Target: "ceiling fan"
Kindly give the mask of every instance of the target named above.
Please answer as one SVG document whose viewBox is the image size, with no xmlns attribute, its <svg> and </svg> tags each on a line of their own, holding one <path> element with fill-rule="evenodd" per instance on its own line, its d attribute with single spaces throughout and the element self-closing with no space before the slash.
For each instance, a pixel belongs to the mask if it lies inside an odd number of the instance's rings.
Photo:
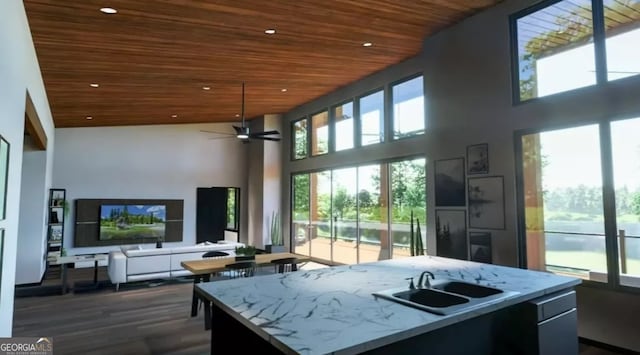
<svg viewBox="0 0 640 355">
<path fill-rule="evenodd" d="M 281 137 L 271 137 L 274 135 L 278 135 L 281 133 L 276 130 L 272 130 L 256 132 L 251 132 L 245 121 L 245 83 L 242 81 L 242 101 L 241 118 L 242 116 L 241 126 L 232 126 L 236 133 L 209 131 L 203 130 L 200 132 L 217 134 L 221 136 L 209 138 L 212 139 L 222 139 L 235 137 L 239 139 L 244 143 L 249 143 L 250 140 L 281 141 Z"/>
</svg>

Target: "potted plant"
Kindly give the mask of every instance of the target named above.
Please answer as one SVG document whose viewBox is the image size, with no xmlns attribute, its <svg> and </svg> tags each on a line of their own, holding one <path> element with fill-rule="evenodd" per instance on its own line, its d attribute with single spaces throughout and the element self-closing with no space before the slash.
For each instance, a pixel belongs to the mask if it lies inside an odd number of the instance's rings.
<svg viewBox="0 0 640 355">
<path fill-rule="evenodd" d="M 243 247 L 236 247 L 235 250 L 236 255 L 235 260 L 238 261 L 251 260 L 255 260 L 256 248 L 253 246 L 247 246 Z"/>
<path fill-rule="evenodd" d="M 277 253 L 286 252 L 280 226 L 280 217 L 278 212 L 274 211 L 269 222 L 269 235 L 268 233 L 269 244 L 265 245 L 266 253 Z"/>
</svg>

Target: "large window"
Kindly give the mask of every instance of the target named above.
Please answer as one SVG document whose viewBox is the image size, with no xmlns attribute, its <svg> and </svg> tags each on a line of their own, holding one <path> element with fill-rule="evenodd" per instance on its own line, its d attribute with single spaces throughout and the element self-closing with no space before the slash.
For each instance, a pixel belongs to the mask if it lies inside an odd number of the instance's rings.
<svg viewBox="0 0 640 355">
<path fill-rule="evenodd" d="M 353 102 L 348 102 L 333 108 L 333 114 L 335 125 L 335 151 L 339 151 L 354 148 L 354 125 Z"/>
<path fill-rule="evenodd" d="M 425 125 L 425 114 L 424 97 L 423 76 L 417 77 L 392 86 L 393 110 L 393 138 L 396 139 L 422 134 L 424 133 Z"/>
<path fill-rule="evenodd" d="M 383 141 L 384 113 L 384 92 L 381 90 L 363 97 L 359 99 L 361 145 L 364 146 L 379 143 Z"/>
<path fill-rule="evenodd" d="M 625 120 L 525 135 L 521 136 L 521 167 L 522 183 L 519 188 L 525 213 L 524 217 L 527 267 L 581 277 L 586 280 L 639 287 L 640 283 L 640 170 L 640 144 L 637 139 L 637 133 L 640 129 L 640 118 Z"/>
<path fill-rule="evenodd" d="M 308 154 L 308 143 L 307 136 L 308 138 L 307 125 L 307 119 L 305 118 L 297 121 L 293 122 L 292 126 L 293 150 L 293 158 L 294 160 L 306 158 Z"/>
<path fill-rule="evenodd" d="M 391 226 L 392 258 L 398 258 L 412 256 L 410 248 L 412 244 L 411 237 L 411 216 L 414 216 L 414 242 L 416 242 L 418 237 L 417 232 L 418 223 L 420 225 L 421 231 L 422 245 L 426 247 L 426 185 L 425 166 L 426 160 L 424 158 L 413 160 L 407 160 L 390 163 L 391 212 Z"/>
<path fill-rule="evenodd" d="M 614 80 L 634 75 L 640 74 L 640 0 L 604 0 L 604 17 L 606 33 L 607 80 Z"/>
<path fill-rule="evenodd" d="M 292 175 L 292 211 L 291 230 L 296 252 L 334 263 L 343 264 L 352 264 L 401 257 L 410 256 L 410 218 L 412 210 L 416 220 L 420 220 L 422 231 L 423 245 L 426 245 L 426 204 L 425 159 L 413 159 L 388 163 L 384 162 L 359 166 Z"/>
<path fill-rule="evenodd" d="M 328 153 L 329 149 L 329 125 L 328 111 L 324 111 L 311 116 L 311 152 L 313 156 L 320 155 Z"/>
<path fill-rule="evenodd" d="M 226 215 L 227 225 L 225 229 L 239 231 L 239 197 L 240 189 L 236 188 L 227 188 L 227 200 Z"/>
<path fill-rule="evenodd" d="M 514 15 L 512 22 L 515 57 L 514 68 L 518 69 L 516 78 L 518 91 L 514 94 L 517 101 L 523 101 L 579 88 L 640 73 L 640 50 L 637 44 L 640 40 L 640 31 L 637 26 L 640 19 L 640 0 L 604 0 L 604 9 L 599 1 L 585 0 L 563 0 L 561 1 L 547 1 Z M 598 61 L 598 53 L 606 53 L 606 61 Z M 600 7 L 593 10 L 593 3 Z"/>
</svg>

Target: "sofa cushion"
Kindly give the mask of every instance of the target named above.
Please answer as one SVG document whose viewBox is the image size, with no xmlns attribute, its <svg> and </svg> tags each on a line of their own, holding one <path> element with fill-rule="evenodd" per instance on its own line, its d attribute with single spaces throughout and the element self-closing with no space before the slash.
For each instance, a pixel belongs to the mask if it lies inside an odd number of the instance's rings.
<svg viewBox="0 0 640 355">
<path fill-rule="evenodd" d="M 124 253 L 127 251 L 134 250 L 140 250 L 142 249 L 140 245 L 122 245 L 124 246 L 120 246 L 120 250 Z"/>
<path fill-rule="evenodd" d="M 200 246 L 198 245 L 194 246 L 190 246 L 176 247 L 171 249 L 173 254 L 183 253 L 202 252 L 218 250 L 225 251 L 229 250 L 234 252 L 236 246 L 243 246 L 243 244 L 237 244 L 239 243 L 233 244 L 229 243 L 227 244 L 213 244 Z"/>
</svg>

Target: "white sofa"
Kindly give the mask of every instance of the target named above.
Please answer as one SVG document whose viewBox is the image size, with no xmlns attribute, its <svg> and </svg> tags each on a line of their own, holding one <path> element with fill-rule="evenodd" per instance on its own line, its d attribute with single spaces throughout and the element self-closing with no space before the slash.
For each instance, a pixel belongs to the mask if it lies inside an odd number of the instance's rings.
<svg viewBox="0 0 640 355">
<path fill-rule="evenodd" d="M 205 252 L 212 251 L 223 251 L 235 256 L 235 248 L 245 244 L 233 242 L 226 242 L 222 243 L 210 243 L 191 246 L 170 248 L 144 249 L 136 249 L 113 251 L 109 252 L 108 270 L 108 274 L 112 283 L 116 285 L 118 291 L 120 283 L 124 283 L 154 279 L 172 278 L 191 275 L 191 272 L 183 268 L 180 263 L 189 260 L 199 260 Z"/>
</svg>

